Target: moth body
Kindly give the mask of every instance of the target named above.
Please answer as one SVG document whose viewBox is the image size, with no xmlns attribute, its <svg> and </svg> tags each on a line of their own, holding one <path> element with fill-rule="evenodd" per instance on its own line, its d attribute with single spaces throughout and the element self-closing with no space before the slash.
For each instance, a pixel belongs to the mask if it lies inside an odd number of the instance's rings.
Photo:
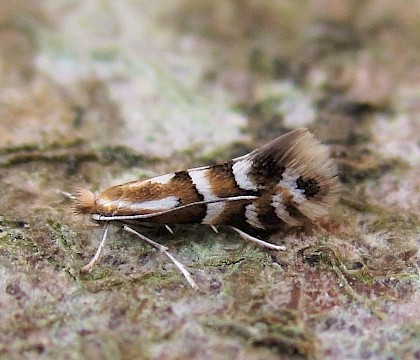
<svg viewBox="0 0 420 360">
<path fill-rule="evenodd" d="M 244 156 L 216 165 L 186 170 L 159 176 L 144 181 L 135 181 L 111 187 L 95 196 L 88 190 L 81 189 L 76 195 L 75 207 L 78 212 L 91 214 L 96 221 L 126 220 L 165 224 L 199 223 L 210 225 L 226 225 L 272 231 L 288 226 L 299 226 L 326 216 L 338 193 L 337 169 L 335 163 L 329 158 L 328 149 L 322 145 L 305 129 L 297 129 Z"/>
<path fill-rule="evenodd" d="M 228 225 L 242 237 L 259 245 L 274 250 L 285 250 L 284 246 L 268 243 L 249 234 L 250 230 L 272 232 L 284 227 L 298 227 L 325 217 L 336 199 L 339 188 L 336 164 L 329 158 L 328 149 L 317 141 L 306 129 L 297 129 L 278 138 L 244 156 L 216 165 L 191 169 L 163 175 L 140 181 L 135 181 L 111 187 L 95 196 L 90 190 L 80 189 L 74 195 L 76 212 L 90 215 L 94 221 L 105 224 L 105 231 L 95 256 L 82 270 L 90 271 L 99 257 L 108 233 L 108 223 L 120 224 L 124 230 L 136 236 L 165 254 L 178 268 L 192 287 L 198 288 L 187 269 L 169 253 L 168 249 L 136 231 L 130 226 L 157 224 L 165 226 L 172 232 L 170 224 L 199 223 L 209 225 L 217 232 L 216 225 Z"/>
</svg>

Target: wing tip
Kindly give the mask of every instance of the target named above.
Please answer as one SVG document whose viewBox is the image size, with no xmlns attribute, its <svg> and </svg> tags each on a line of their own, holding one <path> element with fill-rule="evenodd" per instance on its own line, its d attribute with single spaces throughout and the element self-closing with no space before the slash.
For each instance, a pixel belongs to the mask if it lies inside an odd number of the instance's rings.
<svg viewBox="0 0 420 360">
<path fill-rule="evenodd" d="M 311 220 L 317 220 L 326 216 L 333 205 L 337 200 L 340 190 L 340 183 L 338 177 L 338 168 L 335 162 L 330 156 L 329 150 L 328 146 L 324 145 L 306 128 L 299 128 L 279 137 L 256 151 L 255 156 L 256 162 L 263 160 L 268 157 L 273 158 L 279 167 L 284 168 L 284 173 L 292 174 L 306 182 L 312 182 L 316 184 L 316 190 L 303 201 L 294 205 L 304 216 Z"/>
</svg>

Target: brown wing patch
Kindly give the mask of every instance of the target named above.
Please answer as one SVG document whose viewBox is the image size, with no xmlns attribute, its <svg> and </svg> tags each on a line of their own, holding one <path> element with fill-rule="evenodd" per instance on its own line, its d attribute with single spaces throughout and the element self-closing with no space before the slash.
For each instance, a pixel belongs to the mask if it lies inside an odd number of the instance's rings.
<svg viewBox="0 0 420 360">
<path fill-rule="evenodd" d="M 250 195 L 255 195 L 255 192 L 250 190 L 245 190 L 239 187 L 235 180 L 232 170 L 233 161 L 232 161 L 221 164 L 212 166 L 207 169 L 206 176 L 211 185 L 212 189 L 212 193 L 216 196 L 220 198 L 239 196 Z"/>
</svg>

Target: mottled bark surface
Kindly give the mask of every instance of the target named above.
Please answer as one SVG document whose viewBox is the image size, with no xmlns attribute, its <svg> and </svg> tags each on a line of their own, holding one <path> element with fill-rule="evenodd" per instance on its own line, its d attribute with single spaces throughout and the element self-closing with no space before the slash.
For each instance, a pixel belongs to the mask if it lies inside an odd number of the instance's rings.
<svg viewBox="0 0 420 360">
<path fill-rule="evenodd" d="M 419 274 L 420 214 L 420 4 L 416 1 L 230 1 L 39 1 L 0 2 L 0 358 L 85 359 L 349 359 L 420 359 L 420 279 Z M 99 231 L 85 218 L 72 214 L 71 203 L 57 191 L 72 192 L 78 185 L 96 191 L 119 183 L 191 167 L 215 163 L 239 156 L 283 133 L 303 125 L 329 145 L 339 165 L 343 189 L 330 217 L 312 229 L 275 234 L 270 240 L 287 246 L 287 253 L 262 250 L 222 227 L 217 235 L 206 227 L 175 227 L 173 236 L 166 231 L 155 231 L 149 235 L 164 245 L 190 269 L 201 290 L 194 292 L 166 257 L 126 234 L 114 230 L 99 262 L 89 275 L 79 271 L 92 257 L 99 242 Z"/>
</svg>

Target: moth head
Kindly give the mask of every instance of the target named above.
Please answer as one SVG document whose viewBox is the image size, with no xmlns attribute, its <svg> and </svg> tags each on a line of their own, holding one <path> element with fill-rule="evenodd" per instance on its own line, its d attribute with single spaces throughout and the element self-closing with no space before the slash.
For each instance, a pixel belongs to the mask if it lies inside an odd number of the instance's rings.
<svg viewBox="0 0 420 360">
<path fill-rule="evenodd" d="M 76 213 L 81 214 L 91 214 L 95 212 L 96 208 L 96 202 L 95 195 L 89 190 L 83 188 L 79 188 L 75 190 L 74 200 L 74 204 L 73 208 Z"/>
</svg>

